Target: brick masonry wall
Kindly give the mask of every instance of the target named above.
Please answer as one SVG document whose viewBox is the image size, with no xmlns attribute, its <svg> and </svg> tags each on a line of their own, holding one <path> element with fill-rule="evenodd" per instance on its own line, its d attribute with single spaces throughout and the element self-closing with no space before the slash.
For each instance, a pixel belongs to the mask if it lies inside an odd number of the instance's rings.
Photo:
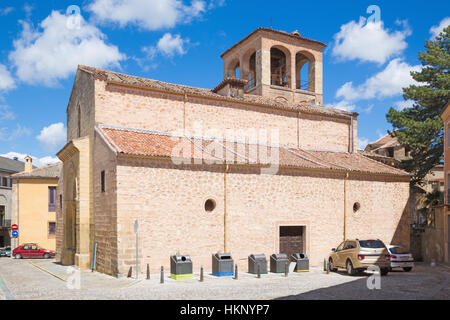
<svg viewBox="0 0 450 320">
<path fill-rule="evenodd" d="M 299 147 L 309 149 L 324 149 L 340 151 L 349 151 L 350 133 L 350 121 L 347 119 L 334 118 L 323 116 L 304 114 L 300 113 L 299 120 Z"/>
<path fill-rule="evenodd" d="M 133 220 L 139 218 L 139 251 L 141 272 L 145 272 L 145 264 L 150 263 L 152 272 L 158 272 L 162 264 L 169 271 L 169 256 L 177 252 L 192 255 L 196 272 L 202 264 L 209 271 L 211 267 L 211 254 L 224 249 L 224 166 L 213 167 L 209 166 L 181 167 L 175 166 L 168 161 L 133 159 L 119 159 L 117 170 L 117 186 L 118 259 L 120 275 L 125 275 L 129 267 L 135 265 L 135 235 L 133 231 Z M 265 253 L 267 257 L 279 251 L 279 227 L 286 225 L 301 225 L 306 227 L 306 251 L 310 258 L 311 265 L 320 265 L 333 247 L 337 246 L 343 239 L 344 195 L 344 174 L 282 169 L 277 175 L 260 174 L 259 169 L 248 167 L 232 168 L 227 177 L 227 195 L 228 247 L 243 271 L 247 270 L 247 256 L 252 253 Z M 350 176 L 347 185 L 347 238 L 379 238 L 388 243 L 394 240 L 396 244 L 409 245 L 409 220 L 404 218 L 408 208 L 409 184 L 406 180 L 388 180 L 382 177 L 376 179 L 363 176 Z M 216 207 L 213 212 L 204 212 L 204 202 L 210 198 L 215 199 Z M 357 214 L 353 213 L 352 206 L 357 200 L 362 206 Z"/>
<path fill-rule="evenodd" d="M 97 242 L 96 267 L 97 271 L 113 275 L 117 275 L 117 217 L 116 213 L 117 195 L 116 168 L 116 159 L 115 155 L 105 143 L 103 139 L 95 132 L 94 139 L 94 146 L 95 150 L 94 157 L 93 182 L 94 221 L 95 229 L 94 241 Z M 105 170 L 105 192 L 101 192 L 101 172 Z"/>
<path fill-rule="evenodd" d="M 109 85 L 97 80 L 96 84 L 96 122 L 110 125 L 167 132 L 178 132 L 195 133 L 195 128 L 200 125 L 204 130 L 216 129 L 219 135 L 225 135 L 227 130 L 266 129 L 279 129 L 279 143 L 284 145 L 305 147 L 344 151 L 348 151 L 349 139 L 349 120 L 344 120 L 337 118 L 301 114 L 299 119 L 298 113 L 229 102 L 183 96 L 146 90 Z"/>
</svg>

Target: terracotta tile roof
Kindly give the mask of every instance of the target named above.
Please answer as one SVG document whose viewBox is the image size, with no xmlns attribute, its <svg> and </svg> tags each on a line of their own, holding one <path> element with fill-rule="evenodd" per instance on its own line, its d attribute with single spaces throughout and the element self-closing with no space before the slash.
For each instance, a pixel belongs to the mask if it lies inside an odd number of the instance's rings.
<svg viewBox="0 0 450 320">
<path fill-rule="evenodd" d="M 197 159 L 205 162 L 212 161 L 222 164 L 225 159 L 228 163 L 241 164 L 252 164 L 261 165 L 278 164 L 284 167 L 290 167 L 346 171 L 403 176 L 410 176 L 407 172 L 384 164 L 357 153 L 330 151 L 309 150 L 279 146 L 258 145 L 239 142 L 221 141 L 208 138 L 203 139 L 166 133 L 134 129 L 113 127 L 98 124 L 97 130 L 114 149 L 119 154 L 132 156 L 155 157 L 167 158 L 173 156 L 188 160 Z M 271 154 L 276 156 L 274 160 L 279 162 L 271 162 Z M 262 158 L 260 154 L 268 154 L 267 159 Z"/>
<path fill-rule="evenodd" d="M 228 97 L 215 93 L 213 90 L 163 82 L 161 81 L 134 76 L 87 66 L 79 65 L 77 69 L 90 73 L 97 79 L 108 82 L 113 83 L 147 88 L 179 94 L 183 94 L 201 96 L 206 98 L 226 100 L 232 102 L 248 103 L 290 111 L 297 111 L 325 115 L 345 117 L 347 118 L 357 114 L 338 109 L 305 102 L 296 104 L 291 104 L 285 101 L 278 99 L 274 99 L 251 94 L 245 94 L 241 97 Z"/>
<path fill-rule="evenodd" d="M 400 146 L 400 142 L 399 144 L 398 139 L 396 136 L 392 137 L 388 132 L 387 134 L 383 136 L 374 142 L 370 143 L 366 146 L 366 151 L 373 151 L 390 147 L 395 147 Z"/>
<path fill-rule="evenodd" d="M 60 162 L 46 166 L 34 169 L 30 172 L 25 172 L 25 171 L 17 173 L 11 176 L 13 178 L 59 178 L 61 169 L 62 168 L 62 164 L 63 163 Z"/>
<path fill-rule="evenodd" d="M 0 156 L 0 171 L 3 171 L 12 173 L 19 172 L 24 170 L 24 162 L 17 160 L 12 159 Z"/>
</svg>

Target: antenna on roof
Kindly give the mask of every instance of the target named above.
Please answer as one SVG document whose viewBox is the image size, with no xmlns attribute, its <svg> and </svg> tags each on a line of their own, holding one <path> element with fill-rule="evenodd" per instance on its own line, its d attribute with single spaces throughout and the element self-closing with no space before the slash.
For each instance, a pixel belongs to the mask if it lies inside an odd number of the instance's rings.
<svg viewBox="0 0 450 320">
<path fill-rule="evenodd" d="M 270 17 L 270 29 L 274 29 L 272 27 L 272 17 Z"/>
</svg>

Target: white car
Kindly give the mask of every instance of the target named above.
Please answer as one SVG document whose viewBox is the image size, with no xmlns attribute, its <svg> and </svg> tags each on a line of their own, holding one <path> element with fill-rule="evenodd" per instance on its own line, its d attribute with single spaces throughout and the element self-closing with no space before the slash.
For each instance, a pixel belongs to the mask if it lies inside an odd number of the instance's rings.
<svg viewBox="0 0 450 320">
<path fill-rule="evenodd" d="M 401 246 L 395 245 L 387 245 L 390 255 L 391 266 L 391 270 L 394 268 L 401 268 L 406 272 L 407 272 L 411 271 L 414 266 L 414 260 L 412 254 L 407 250 Z"/>
</svg>

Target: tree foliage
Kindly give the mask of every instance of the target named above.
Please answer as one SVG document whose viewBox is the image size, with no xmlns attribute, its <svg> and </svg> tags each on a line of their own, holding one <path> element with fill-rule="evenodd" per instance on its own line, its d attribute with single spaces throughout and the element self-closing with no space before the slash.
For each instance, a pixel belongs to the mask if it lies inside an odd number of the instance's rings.
<svg viewBox="0 0 450 320">
<path fill-rule="evenodd" d="M 420 71 L 410 73 L 413 78 L 419 83 L 403 89 L 404 100 L 413 100 L 413 106 L 400 111 L 391 107 L 387 115 L 387 121 L 391 123 L 400 143 L 404 145 L 410 150 L 412 159 L 401 162 L 401 167 L 413 175 L 411 183 L 418 186 L 423 184 L 423 179 L 432 168 L 443 160 L 443 122 L 440 115 L 445 105 L 450 99 L 450 26 L 447 26 L 435 40 L 426 40 L 425 51 L 418 54 L 422 67 Z"/>
</svg>

